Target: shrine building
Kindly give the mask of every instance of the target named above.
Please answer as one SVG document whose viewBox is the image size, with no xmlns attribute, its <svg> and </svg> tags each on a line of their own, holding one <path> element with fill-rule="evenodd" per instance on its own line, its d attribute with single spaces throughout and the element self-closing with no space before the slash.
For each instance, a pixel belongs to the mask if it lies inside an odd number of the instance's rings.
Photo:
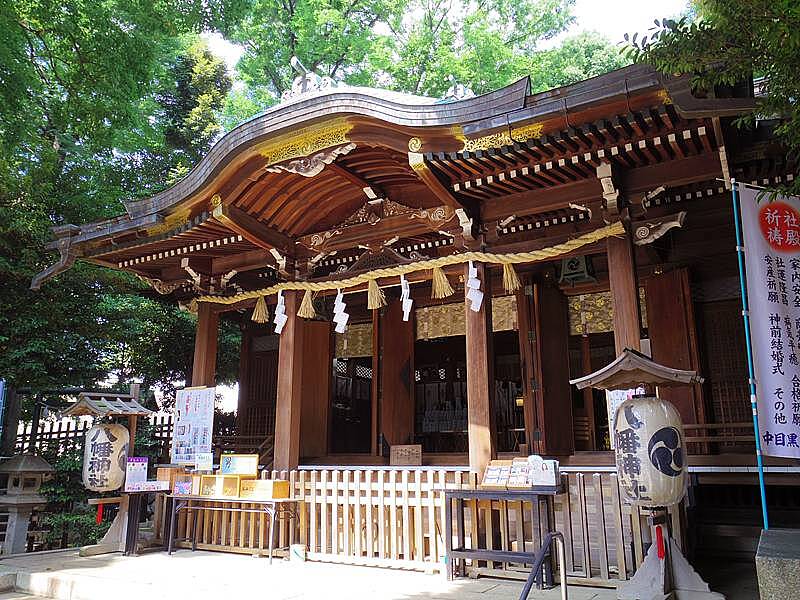
<svg viewBox="0 0 800 600">
<path fill-rule="evenodd" d="M 305 503 L 299 531 L 311 559 L 428 569 L 443 556 L 439 489 L 447 485 L 473 485 L 491 459 L 536 454 L 558 459 L 568 489 L 548 509 L 568 542 L 567 567 L 572 582 L 606 585 L 631 577 L 649 540 L 636 510 L 620 500 L 610 443 L 606 394 L 573 387 L 568 381 L 602 368 L 626 348 L 642 351 L 664 366 L 699 371 L 705 383 L 662 391 L 684 419 L 691 483 L 689 498 L 671 515 L 677 536 L 690 551 L 753 554 L 760 516 L 730 185 L 731 179 L 768 185 L 790 181 L 796 168 L 773 137 L 774 120 L 761 120 L 753 130 L 738 130 L 732 121 L 755 105 L 753 82 L 703 97 L 693 95 L 688 78 L 666 78 L 638 64 L 555 90 L 532 94 L 528 78 L 482 96 L 439 100 L 376 89 L 341 86 L 308 74 L 281 102 L 224 135 L 182 181 L 150 198 L 126 201 L 123 215 L 97 223 L 56 226 L 53 231 L 60 260 L 34 279 L 34 289 L 80 260 L 135 274 L 167 299 L 198 315 L 191 386 L 215 386 L 218 321 L 232 318 L 242 329 L 236 438 L 228 448 L 260 454 L 264 466 L 286 476 Z M 475 506 L 484 521 L 472 530 L 473 540 L 524 548 L 542 534 L 541 506 Z M 769 501 L 784 508 L 772 512 L 776 522 L 797 517 L 797 469 L 789 461 L 765 458 Z M 204 531 L 204 546 L 249 552 L 257 540 L 242 527 Z M 421 467 L 390 465 L 392 446 L 421 445 Z M 514 568 L 486 561 L 480 570 L 511 572 Z"/>
</svg>

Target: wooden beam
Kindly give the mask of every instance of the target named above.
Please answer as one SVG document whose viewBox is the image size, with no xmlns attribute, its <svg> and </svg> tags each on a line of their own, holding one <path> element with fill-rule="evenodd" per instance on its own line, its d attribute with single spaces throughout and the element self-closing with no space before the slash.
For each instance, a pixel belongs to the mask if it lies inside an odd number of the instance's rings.
<svg viewBox="0 0 800 600">
<path fill-rule="evenodd" d="M 199 303 L 198 310 L 191 382 L 192 386 L 206 386 L 210 387 L 215 385 L 216 360 L 219 316 L 211 303 Z"/>
<path fill-rule="evenodd" d="M 638 281 L 635 263 L 634 249 L 629 234 L 622 237 L 612 237 L 607 239 L 607 251 L 609 275 L 609 284 L 612 300 L 615 346 L 617 356 L 626 348 L 640 350 L 640 329 L 641 317 L 638 292 Z"/>
<path fill-rule="evenodd" d="M 409 164 L 417 175 L 430 190 L 440 201 L 454 209 L 465 208 L 463 204 L 453 196 L 445 186 L 431 170 L 425 160 L 424 155 L 417 153 L 409 152 Z"/>
<path fill-rule="evenodd" d="M 276 249 L 284 253 L 291 253 L 294 248 L 294 242 L 292 238 L 266 225 L 239 208 L 221 203 L 214 207 L 212 214 L 214 218 L 234 232 L 240 235 L 255 245 L 265 249 Z"/>
<path fill-rule="evenodd" d="M 481 477 L 490 460 L 496 457 L 494 438 L 495 429 L 493 392 L 494 388 L 492 329 L 492 310 L 491 293 L 486 292 L 479 311 L 475 312 L 471 308 L 471 301 L 466 298 L 464 308 L 466 316 L 466 359 L 469 457 L 470 471 Z M 479 278 L 482 283 L 482 290 L 487 291 L 490 279 L 490 270 L 482 263 L 476 263 Z M 464 264 L 464 277 L 467 281 L 469 264 Z"/>
<path fill-rule="evenodd" d="M 274 470 L 291 470 L 297 467 L 299 463 L 301 413 L 302 401 L 304 322 L 297 314 L 302 291 L 286 290 L 284 295 L 286 314 L 288 319 L 280 336 L 279 345 L 275 433 Z"/>
<path fill-rule="evenodd" d="M 368 199 L 373 200 L 386 197 L 385 192 L 378 186 L 369 182 L 361 176 L 346 168 L 341 165 L 334 162 L 328 165 L 327 169 L 356 186 L 366 195 Z M 372 195 L 366 190 L 370 190 Z"/>
</svg>

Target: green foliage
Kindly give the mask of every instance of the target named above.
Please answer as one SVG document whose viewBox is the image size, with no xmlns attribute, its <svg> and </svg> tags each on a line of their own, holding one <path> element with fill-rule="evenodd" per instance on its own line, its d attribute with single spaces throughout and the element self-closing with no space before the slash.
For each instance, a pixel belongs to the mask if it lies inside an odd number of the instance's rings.
<svg viewBox="0 0 800 600">
<path fill-rule="evenodd" d="M 695 89 L 702 93 L 729 88 L 749 79 L 753 75 L 766 78 L 766 96 L 757 99 L 757 109 L 738 122 L 742 125 L 751 124 L 756 117 L 781 117 L 783 122 L 776 131 L 795 159 L 800 149 L 800 109 L 796 100 L 800 95 L 800 80 L 797 76 L 797 60 L 800 55 L 800 5 L 794 0 L 753 0 L 746 2 L 732 2 L 725 0 L 703 0 L 695 4 L 696 13 L 676 20 L 669 19 L 657 20 L 654 27 L 643 36 L 636 34 L 628 38 L 627 54 L 633 61 L 650 63 L 664 73 L 673 75 L 687 74 L 692 76 Z M 797 179 L 793 187 L 796 193 L 800 188 Z"/>
<path fill-rule="evenodd" d="M 487 0 L 475 3 L 452 0 L 368 0 L 344 3 L 328 0 L 304 0 L 288 4 L 270 0 L 255 0 L 252 12 L 234 29 L 230 39 L 243 45 L 244 53 L 236 68 L 246 87 L 230 94 L 223 113 L 226 130 L 276 102 L 295 76 L 288 63 L 294 54 L 310 69 L 353 85 L 373 85 L 414 94 L 442 97 L 454 83 L 462 84 L 477 94 L 492 91 L 532 73 L 536 90 L 562 85 L 622 66 L 629 62 L 597 34 L 575 36 L 554 50 L 538 50 L 540 44 L 564 31 L 572 23 L 571 8 L 575 0 Z"/>
<path fill-rule="evenodd" d="M 550 50 L 544 51 L 537 55 L 530 68 L 534 91 L 543 91 L 574 83 L 624 67 L 630 62 L 616 47 L 610 44 L 606 38 L 595 32 L 585 32 L 566 38 L 560 45 Z"/>
<path fill-rule="evenodd" d="M 189 377 L 193 318 L 164 303 L 140 297 L 144 287 L 126 276 L 82 262 L 48 283 L 37 293 L 28 290 L 32 276 L 57 260 L 46 248 L 52 225 L 87 222 L 122 214 L 124 198 L 148 195 L 165 187 L 170 173 L 185 173 L 209 147 L 219 128 L 216 115 L 231 84 L 219 60 L 212 56 L 193 33 L 208 27 L 227 28 L 244 6 L 243 0 L 207 1 L 171 0 L 143 5 L 117 0 L 101 2 L 22 0 L 0 4 L 0 26 L 5 36 L 0 48 L 0 279 L 0 374 L 16 387 L 92 386 L 116 372 L 124 380 L 141 376 L 147 385 L 166 384 Z M 234 341 L 239 331 L 226 323 L 224 340 Z M 234 359 L 222 360 L 222 381 L 236 377 L 225 369 Z M 232 342 L 220 345 L 229 353 Z"/>
</svg>

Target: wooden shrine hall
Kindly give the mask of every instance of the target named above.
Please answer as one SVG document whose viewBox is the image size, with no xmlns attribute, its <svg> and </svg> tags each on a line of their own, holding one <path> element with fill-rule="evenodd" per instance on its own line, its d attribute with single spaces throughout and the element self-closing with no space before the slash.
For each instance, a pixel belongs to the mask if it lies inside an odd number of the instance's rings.
<svg viewBox="0 0 800 600">
<path fill-rule="evenodd" d="M 632 66 L 569 86 L 532 95 L 527 78 L 484 96 L 440 100 L 336 84 L 313 74 L 301 75 L 279 104 L 228 132 L 182 181 L 148 199 L 125 201 L 125 214 L 104 222 L 53 228 L 59 261 L 34 279 L 34 289 L 79 259 L 133 273 L 159 293 L 198 315 L 191 385 L 214 386 L 218 319 L 235 319 L 242 327 L 240 390 L 236 430 L 244 448 L 274 448 L 273 469 L 289 473 L 317 519 L 348 529 L 349 519 L 332 517 L 314 504 L 333 487 L 333 506 L 352 495 L 340 511 L 373 510 L 372 482 L 401 487 L 409 503 L 434 512 L 406 514 L 407 504 L 392 505 L 408 530 L 371 552 L 357 524 L 343 537 L 309 537 L 310 555 L 414 564 L 436 563 L 441 555 L 436 488 L 454 481 L 465 484 L 496 457 L 535 453 L 559 459 L 569 490 L 556 505 L 556 521 L 569 531 L 568 567 L 571 578 L 601 585 L 629 577 L 642 557 L 643 530 L 615 488 L 605 395 L 571 387 L 569 381 L 610 363 L 624 347 L 641 350 L 663 365 L 702 372 L 705 383 L 662 393 L 677 406 L 686 426 L 695 493 L 692 504 L 672 517 L 679 530 L 689 521 L 709 525 L 699 538 L 685 537 L 685 544 L 731 546 L 717 517 L 747 524 L 757 496 L 729 179 L 762 183 L 789 181 L 797 169 L 771 135 L 775 121 L 763 120 L 750 132 L 735 128 L 731 121 L 753 106 L 753 83 L 696 97 L 685 78 L 666 79 L 646 66 Z M 789 515 L 800 503 L 786 485 L 798 480 L 786 461 L 768 461 L 768 482 Z M 416 470 L 388 466 L 390 446 L 420 443 L 423 466 Z M 327 531 L 315 520 L 308 536 Z M 529 517 L 519 517 L 524 538 Z"/>
</svg>

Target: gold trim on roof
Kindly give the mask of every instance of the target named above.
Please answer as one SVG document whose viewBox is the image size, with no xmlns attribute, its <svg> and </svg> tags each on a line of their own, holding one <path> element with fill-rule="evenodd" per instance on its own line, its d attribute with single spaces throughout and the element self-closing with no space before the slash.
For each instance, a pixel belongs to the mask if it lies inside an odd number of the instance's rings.
<svg viewBox="0 0 800 600">
<path fill-rule="evenodd" d="M 539 123 L 535 123 L 527 125 L 474 139 L 465 139 L 462 152 L 471 152 L 512 145 L 516 142 L 521 142 L 540 137 L 543 130 L 543 124 Z"/>
<path fill-rule="evenodd" d="M 324 124 L 306 127 L 278 137 L 257 148 L 258 152 L 267 160 L 267 166 L 293 159 L 305 157 L 324 149 L 349 143 L 349 134 L 353 126 L 342 119 L 338 119 Z"/>
</svg>

